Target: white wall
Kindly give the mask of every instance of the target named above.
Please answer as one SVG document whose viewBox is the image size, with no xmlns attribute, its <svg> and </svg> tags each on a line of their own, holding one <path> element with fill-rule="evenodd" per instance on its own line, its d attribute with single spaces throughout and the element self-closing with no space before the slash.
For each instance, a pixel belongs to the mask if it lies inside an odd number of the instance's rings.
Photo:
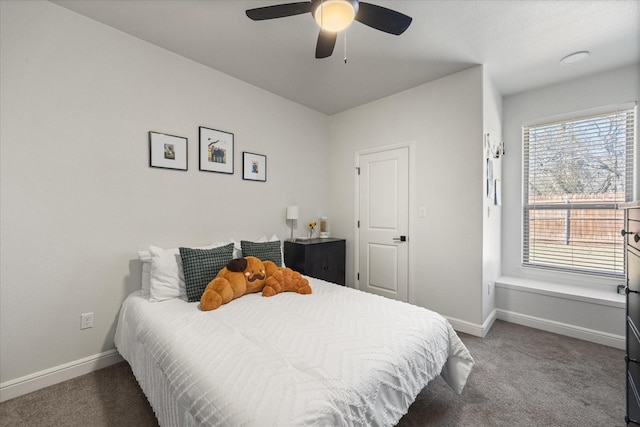
<svg viewBox="0 0 640 427">
<path fill-rule="evenodd" d="M 523 283 L 534 281 L 565 285 L 565 295 L 533 291 L 533 289 L 504 287 L 497 290 L 497 305 L 499 318 L 615 346 L 624 342 L 624 298 L 615 294 L 615 288 L 623 280 L 609 280 L 585 275 L 553 273 L 522 268 L 521 263 L 522 124 L 536 119 L 610 105 L 622 104 L 640 99 L 640 65 L 634 65 L 587 77 L 506 97 L 504 101 L 503 133 L 506 153 L 503 163 L 503 190 L 502 269 L 504 275 L 517 278 Z M 639 190 L 640 162 L 636 162 L 636 195 Z"/>
<path fill-rule="evenodd" d="M 330 145 L 329 156 L 331 164 L 330 187 L 332 234 L 347 238 L 347 282 L 351 287 L 355 284 L 354 259 L 354 245 L 355 153 L 368 148 L 401 143 L 413 142 L 416 150 L 412 154 L 415 167 L 410 218 L 410 287 L 409 292 L 410 302 L 437 311 L 450 318 L 459 320 L 456 326 L 465 325 L 477 329 L 482 322 L 483 208 L 482 162 L 483 154 L 483 72 L 479 66 L 379 100 L 330 117 Z M 419 218 L 417 209 L 421 206 L 427 207 L 427 218 Z"/>
<path fill-rule="evenodd" d="M 590 282 L 588 278 L 581 276 L 576 278 L 557 274 L 550 276 L 524 270 L 521 266 L 521 205 L 522 183 L 522 123 L 536 119 L 610 105 L 622 104 L 640 99 L 640 65 L 635 65 L 555 85 L 510 96 L 504 98 L 504 126 L 503 130 L 506 154 L 503 164 L 503 236 L 502 240 L 503 260 L 503 274 L 510 276 L 538 279 L 547 279 L 570 284 Z M 640 162 L 636 163 L 636 177 L 640 175 Z M 602 281 L 598 279 L 593 283 L 597 284 Z M 636 190 L 640 190 L 640 185 L 636 185 Z"/>
<path fill-rule="evenodd" d="M 285 238 L 289 233 L 284 217 L 286 205 L 299 205 L 302 223 L 328 213 L 328 117 L 232 78 L 48 2 L 0 1 L 0 108 L 2 112 L 0 155 L 1 224 L 0 297 L 0 384 L 41 372 L 114 349 L 113 338 L 119 307 L 124 297 L 136 288 L 139 272 L 135 254 L 152 244 L 164 247 L 204 244 L 230 238 L 254 238 L 275 233 Z M 235 133 L 235 174 L 228 175 L 198 171 L 198 125 Z M 188 172 L 148 167 L 148 132 L 152 130 L 188 137 Z M 267 183 L 242 181 L 241 162 L 243 150 L 267 155 Z M 80 331 L 80 313 L 94 312 L 94 328 Z"/>
<path fill-rule="evenodd" d="M 495 305 L 495 282 L 501 275 L 501 242 L 502 206 L 495 203 L 495 197 L 491 194 L 483 199 L 483 240 L 482 315 L 483 322 L 490 327 L 493 320 Z M 484 134 L 488 136 L 489 157 L 492 163 L 493 175 L 494 180 L 502 180 L 502 164 L 503 158 L 501 152 L 498 158 L 494 158 L 494 150 L 499 147 L 502 140 L 502 98 L 489 75 L 485 70 L 483 74 L 483 120 Z M 487 194 L 487 178 L 485 170 L 484 189 L 483 194 Z M 482 158 L 483 168 L 487 157 L 487 146 Z"/>
</svg>

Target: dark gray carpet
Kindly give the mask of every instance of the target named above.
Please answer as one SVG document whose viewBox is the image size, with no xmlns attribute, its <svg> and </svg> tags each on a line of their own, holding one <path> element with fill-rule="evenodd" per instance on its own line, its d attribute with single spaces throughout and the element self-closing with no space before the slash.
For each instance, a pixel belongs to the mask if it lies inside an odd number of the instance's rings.
<svg viewBox="0 0 640 427">
<path fill-rule="evenodd" d="M 419 395 L 398 425 L 404 427 L 427 426 L 568 426 L 624 426 L 625 397 L 625 376 L 624 351 L 584 341 L 500 321 L 496 322 L 485 339 L 463 334 L 459 335 L 477 362 L 460 397 L 452 392 L 441 378 L 432 381 Z"/>
<path fill-rule="evenodd" d="M 477 361 L 463 394 L 458 396 L 438 377 L 424 389 L 398 425 L 402 427 L 429 426 L 624 426 L 624 351 L 504 322 L 497 321 L 485 339 L 459 334 Z M 157 422 L 127 363 L 121 363 L 0 404 L 0 426 L 157 426 Z"/>
</svg>

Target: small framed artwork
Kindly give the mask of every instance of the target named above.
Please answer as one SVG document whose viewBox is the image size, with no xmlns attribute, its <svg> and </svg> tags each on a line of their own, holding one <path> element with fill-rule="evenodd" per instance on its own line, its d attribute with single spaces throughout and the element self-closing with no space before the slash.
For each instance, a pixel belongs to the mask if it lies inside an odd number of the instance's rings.
<svg viewBox="0 0 640 427">
<path fill-rule="evenodd" d="M 188 138 L 149 131 L 149 138 L 150 162 L 150 167 L 173 169 L 187 171 L 187 146 Z"/>
<path fill-rule="evenodd" d="M 246 152 L 243 152 L 243 179 L 246 180 L 259 181 L 266 182 L 266 156 L 258 154 Z"/>
<path fill-rule="evenodd" d="M 487 194 L 487 198 L 491 199 L 492 198 L 494 197 L 494 185 L 493 166 L 493 162 L 491 158 L 487 158 L 486 161 L 486 172 Z"/>
<path fill-rule="evenodd" d="M 204 127 L 199 127 L 199 160 L 200 158 L 199 170 L 204 171 L 232 174 L 234 173 L 234 134 Z"/>
</svg>

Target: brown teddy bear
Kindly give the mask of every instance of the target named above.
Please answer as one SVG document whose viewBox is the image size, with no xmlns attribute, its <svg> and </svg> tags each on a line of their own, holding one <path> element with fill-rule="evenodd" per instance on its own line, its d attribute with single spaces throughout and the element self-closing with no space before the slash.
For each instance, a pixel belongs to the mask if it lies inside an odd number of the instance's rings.
<svg viewBox="0 0 640 427">
<path fill-rule="evenodd" d="M 267 279 L 279 269 L 272 261 L 263 261 L 254 257 L 249 256 L 244 258 L 233 259 L 224 267 L 208 285 L 202 295 L 200 302 L 200 310 L 207 311 L 216 309 L 221 305 L 226 303 L 245 294 L 250 293 L 258 292 L 262 290 Z"/>
<path fill-rule="evenodd" d="M 302 277 L 299 273 L 294 271 L 289 268 L 280 268 L 267 278 L 264 287 L 262 291 L 262 295 L 267 297 L 275 295 L 281 292 L 296 292 L 300 294 L 311 294 L 312 290 L 307 279 Z"/>
</svg>

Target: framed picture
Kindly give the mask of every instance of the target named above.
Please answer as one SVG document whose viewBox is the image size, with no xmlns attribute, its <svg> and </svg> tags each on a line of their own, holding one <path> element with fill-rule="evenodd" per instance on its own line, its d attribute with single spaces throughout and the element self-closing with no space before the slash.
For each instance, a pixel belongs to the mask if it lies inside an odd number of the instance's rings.
<svg viewBox="0 0 640 427">
<path fill-rule="evenodd" d="M 487 198 L 491 199 L 492 198 L 494 197 L 494 187 L 493 166 L 493 162 L 491 158 L 487 158 L 486 161 L 486 172 L 487 194 Z"/>
<path fill-rule="evenodd" d="M 234 134 L 200 126 L 199 131 L 199 170 L 204 171 L 232 174 L 234 173 Z"/>
<path fill-rule="evenodd" d="M 243 152 L 243 179 L 246 180 L 259 181 L 266 182 L 266 156 L 258 154 L 246 152 Z"/>
<path fill-rule="evenodd" d="M 173 169 L 187 171 L 187 138 L 150 131 L 149 135 L 150 167 Z"/>
</svg>

